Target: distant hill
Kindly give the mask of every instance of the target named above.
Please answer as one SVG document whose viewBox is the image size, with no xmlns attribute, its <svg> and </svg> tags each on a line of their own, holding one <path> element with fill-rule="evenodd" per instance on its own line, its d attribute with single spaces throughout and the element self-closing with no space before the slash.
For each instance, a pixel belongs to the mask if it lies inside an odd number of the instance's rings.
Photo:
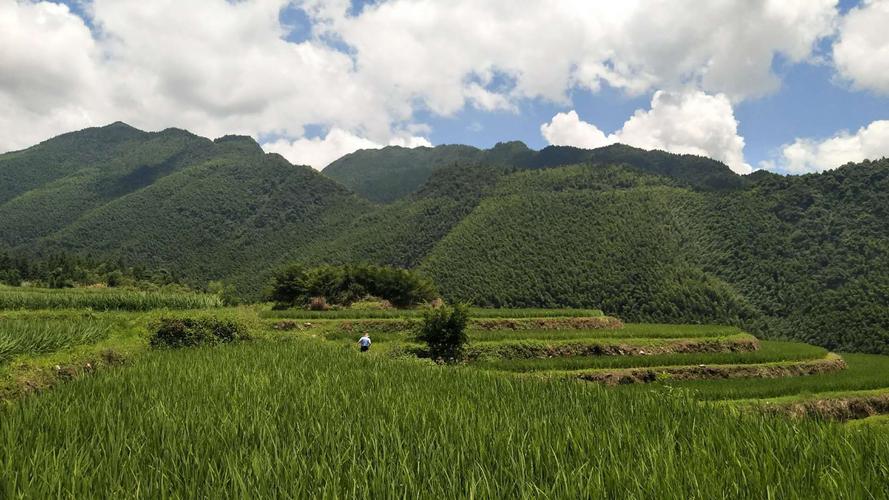
<svg viewBox="0 0 889 500">
<path fill-rule="evenodd" d="M 230 136 L 211 141 L 180 130 L 146 133 L 120 123 L 61 136 L 26 150 L 0 156 L 0 172 L 4 198 L 0 206 L 0 246 L 27 253 L 62 251 L 119 258 L 153 268 L 164 267 L 198 285 L 239 273 L 247 278 L 240 284 L 245 290 L 258 291 L 271 266 L 295 255 L 302 246 L 315 239 L 328 237 L 330 231 L 369 209 L 370 204 L 308 167 L 292 165 L 278 155 L 266 155 L 255 141 L 246 137 Z"/>
<path fill-rule="evenodd" d="M 643 150 L 617 145 L 591 151 L 557 146 L 534 152 L 521 143 L 502 143 L 487 151 L 463 146 L 356 152 L 331 165 L 359 192 L 375 185 L 377 197 L 358 196 L 338 182 L 307 167 L 293 166 L 278 155 L 267 155 L 248 137 L 227 137 L 211 141 L 177 129 L 148 134 L 120 124 L 61 136 L 29 149 L 0 156 L 0 248 L 33 255 L 58 250 L 135 262 L 150 268 L 165 267 L 185 281 L 201 286 L 211 279 L 225 279 L 254 300 L 276 267 L 292 259 L 310 263 L 370 262 L 417 268 L 435 280 L 447 299 L 494 306 L 559 306 L 598 307 L 629 320 L 737 323 L 765 337 L 798 339 L 836 349 L 889 353 L 889 160 L 850 165 L 822 174 L 788 177 L 762 172 L 740 177 L 718 162 L 701 157 Z"/>
<path fill-rule="evenodd" d="M 538 151 L 531 150 L 522 142 L 499 143 L 486 151 L 466 146 L 450 145 L 409 149 L 400 147 L 390 147 L 374 150 L 362 150 L 345 156 L 326 167 L 323 173 L 364 197 L 375 202 L 388 203 L 403 198 L 419 189 L 437 170 L 454 166 L 497 166 L 518 169 L 537 169 L 585 163 L 599 165 L 627 165 L 651 173 L 668 176 L 689 187 L 712 190 L 729 190 L 744 188 L 749 181 L 731 171 L 726 165 L 708 158 L 691 155 L 677 155 L 659 151 L 649 151 L 618 144 L 592 150 L 563 146 L 550 146 Z"/>
<path fill-rule="evenodd" d="M 361 150 L 347 155 L 333 162 L 322 171 L 325 175 L 339 182 L 367 199 L 381 203 L 388 203 L 405 197 L 415 191 L 427 181 L 436 170 L 452 166 L 481 165 L 525 165 L 534 152 L 521 142 L 500 143 L 490 150 L 481 150 L 473 147 L 460 145 L 445 145 L 434 147 L 405 148 L 393 146 L 372 150 Z"/>
</svg>

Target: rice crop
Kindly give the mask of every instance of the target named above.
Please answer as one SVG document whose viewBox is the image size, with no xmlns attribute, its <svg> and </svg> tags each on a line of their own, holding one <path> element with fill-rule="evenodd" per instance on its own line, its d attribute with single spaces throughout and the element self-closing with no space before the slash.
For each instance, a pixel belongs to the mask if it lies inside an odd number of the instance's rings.
<svg viewBox="0 0 889 500">
<path fill-rule="evenodd" d="M 27 398 L 0 411 L 0 497 L 106 497 L 468 498 L 871 498 L 884 495 L 889 475 L 889 442 L 868 431 L 809 421 L 794 422 L 751 414 L 734 416 L 695 403 L 686 392 L 629 394 L 566 381 L 525 380 L 480 371 L 363 356 L 316 340 L 261 341 L 240 346 L 148 353 L 137 364 L 71 382 L 39 397 Z"/>
<path fill-rule="evenodd" d="M 18 320 L 0 319 L 0 364 L 4 363 L 16 356 L 24 354 L 41 354 L 61 350 L 78 345 L 95 343 L 107 337 L 109 333 L 109 327 L 96 321 L 65 321 L 38 319 Z"/>
<path fill-rule="evenodd" d="M 422 318 L 425 309 L 385 309 L 381 310 L 361 309 L 344 309 L 324 311 L 316 311 L 300 309 L 289 309 L 287 310 L 269 310 L 260 312 L 260 316 L 264 318 L 293 319 L 378 319 L 401 318 Z M 531 318 L 600 317 L 604 315 L 601 310 L 593 309 L 537 309 L 533 308 L 519 309 L 470 308 L 470 318 L 512 318 L 516 319 Z"/>
<path fill-rule="evenodd" d="M 217 295 L 172 291 L 145 291 L 118 289 L 58 289 L 12 288 L 0 288 L 0 310 L 78 309 L 90 309 L 98 311 L 120 310 L 129 311 L 145 311 L 162 308 L 175 309 L 197 309 L 222 307 L 222 300 Z"/>
<path fill-rule="evenodd" d="M 473 364 L 474 367 L 490 370 L 517 372 L 552 371 L 592 369 L 612 369 L 646 367 L 677 366 L 687 365 L 754 364 L 787 361 L 798 361 L 822 358 L 827 354 L 827 350 L 822 348 L 805 344 L 792 342 L 762 341 L 759 350 L 750 352 L 735 352 L 668 354 L 644 356 L 593 356 L 534 359 L 500 359 L 483 361 Z"/>
<path fill-rule="evenodd" d="M 667 325 L 645 324 L 625 324 L 623 328 L 617 329 L 583 329 L 539 330 L 535 329 L 527 330 L 474 330 L 470 328 L 469 333 L 471 340 L 480 341 L 525 340 L 568 340 L 593 338 L 600 339 L 628 339 L 637 338 L 660 339 L 725 337 L 744 333 L 739 328 L 723 326 L 703 325 Z"/>
<path fill-rule="evenodd" d="M 468 331 L 470 341 L 477 342 L 535 340 L 547 341 L 554 340 L 618 339 L 697 339 L 735 336 L 744 332 L 738 328 L 728 326 L 708 325 L 669 325 L 647 324 L 627 324 L 621 329 L 565 329 L 487 330 L 475 328 L 471 322 Z M 381 342 L 400 341 L 409 340 L 417 325 L 403 325 L 400 331 L 396 329 L 372 333 L 373 340 Z M 359 322 L 349 329 L 338 328 L 336 324 L 326 325 L 324 336 L 329 340 L 346 340 L 351 341 L 357 339 L 356 332 L 364 333 Z"/>
<path fill-rule="evenodd" d="M 717 380 L 681 382 L 666 382 L 671 388 L 691 390 L 697 398 L 709 400 L 768 398 L 813 393 L 851 391 L 889 388 L 889 356 L 863 354 L 843 353 L 842 357 L 847 363 L 847 369 L 834 373 L 764 380 L 753 379 Z M 662 385 L 656 382 L 653 386 Z M 627 388 L 630 392 L 635 389 Z"/>
</svg>

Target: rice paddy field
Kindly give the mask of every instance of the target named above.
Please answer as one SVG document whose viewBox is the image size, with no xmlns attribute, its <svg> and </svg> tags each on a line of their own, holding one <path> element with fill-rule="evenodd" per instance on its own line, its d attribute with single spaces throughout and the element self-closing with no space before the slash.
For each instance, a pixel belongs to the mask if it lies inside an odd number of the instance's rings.
<svg viewBox="0 0 889 500">
<path fill-rule="evenodd" d="M 0 310 L 82 309 L 90 309 L 100 311 L 122 310 L 129 311 L 148 311 L 161 308 L 178 309 L 195 309 L 221 307 L 223 302 L 215 295 L 185 292 L 161 291 L 145 291 L 118 289 L 52 289 L 0 287 Z"/>
<path fill-rule="evenodd" d="M 776 367 L 834 359 L 825 349 L 800 343 L 753 339 L 738 328 L 700 325 L 626 325 L 604 328 L 538 328 L 541 318 L 603 317 L 600 311 L 475 311 L 476 317 L 515 320 L 472 324 L 469 349 L 485 346 L 498 355 L 445 366 L 409 353 L 417 316 L 363 316 L 336 311 L 279 317 L 264 307 L 220 308 L 213 306 L 195 308 L 155 307 L 145 311 L 91 308 L 0 310 L 0 498 L 180 497 L 571 498 L 886 498 L 889 481 L 889 442 L 885 414 L 850 421 L 791 417 L 757 410 L 757 402 L 829 398 L 889 391 L 889 357 L 841 353 L 845 365 L 831 372 L 766 378 Z M 214 347 L 150 350 L 147 340 L 158 317 L 229 317 L 249 326 L 254 340 Z M 658 370 L 675 367 L 745 367 L 744 378 L 683 380 L 662 376 Z M 614 372 L 648 369 L 657 376 L 649 381 L 612 386 L 549 374 Z M 370 353 L 359 353 L 354 343 L 363 332 L 375 340 Z M 595 352 L 564 349 L 564 345 L 620 346 Z M 640 346 L 669 346 L 669 352 L 640 352 Z"/>
</svg>

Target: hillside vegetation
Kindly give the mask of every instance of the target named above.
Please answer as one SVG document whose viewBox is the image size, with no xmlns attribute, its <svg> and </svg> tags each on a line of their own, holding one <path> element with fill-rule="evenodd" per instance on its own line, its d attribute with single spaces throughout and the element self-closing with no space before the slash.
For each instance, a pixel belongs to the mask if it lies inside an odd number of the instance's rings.
<svg viewBox="0 0 889 500">
<path fill-rule="evenodd" d="M 175 129 L 147 134 L 120 123 L 58 137 L 24 151 L 0 155 L 0 175 L 3 192 L 0 197 L 0 246 L 21 254 L 65 252 L 96 255 L 152 269 L 167 269 L 194 285 L 205 286 L 208 281 L 240 275 L 239 287 L 258 295 L 273 265 L 282 263 L 310 241 L 329 236 L 335 229 L 368 209 L 371 205 L 308 167 L 294 166 L 278 155 L 266 155 L 251 138 L 231 136 L 211 141 Z"/>
<path fill-rule="evenodd" d="M 707 158 L 691 155 L 678 155 L 657 151 L 647 151 L 619 144 L 591 150 L 562 146 L 550 146 L 535 152 L 520 141 L 499 143 L 488 151 L 458 144 L 433 147 L 407 148 L 393 146 L 377 150 L 361 150 L 347 155 L 325 167 L 323 173 L 366 198 L 377 202 L 388 203 L 404 198 L 418 190 L 437 171 L 451 167 L 481 166 L 538 169 L 584 163 L 599 165 L 626 164 L 647 172 L 668 176 L 686 185 L 698 188 L 727 190 L 742 188 L 747 184 L 746 180 L 736 175 L 726 165 Z"/>
</svg>

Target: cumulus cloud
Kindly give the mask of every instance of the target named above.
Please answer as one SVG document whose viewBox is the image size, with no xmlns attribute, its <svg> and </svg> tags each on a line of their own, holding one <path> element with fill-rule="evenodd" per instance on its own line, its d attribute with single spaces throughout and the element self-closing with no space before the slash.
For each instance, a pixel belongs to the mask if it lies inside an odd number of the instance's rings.
<svg viewBox="0 0 889 500">
<path fill-rule="evenodd" d="M 724 93 L 737 100 L 774 91 L 780 82 L 770 69 L 777 54 L 790 61 L 801 61 L 811 56 L 815 41 L 831 33 L 837 16 L 836 0 L 779 0 L 702 2 L 698 0 L 676 0 L 665 2 L 594 0 L 527 0 L 518 5 L 512 0 L 392 0 L 366 7 L 360 16 L 350 16 L 345 4 L 338 10 L 324 0 L 304 0 L 320 21 L 321 27 L 355 49 L 359 70 L 374 81 L 386 81 L 440 113 L 454 113 L 474 91 L 466 75 L 500 73 L 513 77 L 514 87 L 498 92 L 511 99 L 540 97 L 564 101 L 567 89 L 576 86 L 597 89 L 604 83 L 636 94 L 656 88 L 675 90 L 692 84 L 712 93 Z"/>
<path fill-rule="evenodd" d="M 833 169 L 850 162 L 859 162 L 866 159 L 878 159 L 889 156 L 889 120 L 875 121 L 853 133 L 842 131 L 829 138 L 821 140 L 798 138 L 793 143 L 782 146 L 779 158 L 763 162 L 762 167 L 767 169 L 783 171 L 792 174 L 802 174 Z"/>
<path fill-rule="evenodd" d="M 834 62 L 840 75 L 851 82 L 856 88 L 867 89 L 882 93 L 889 93 L 889 29 L 889 0 L 866 0 L 863 5 L 851 10 L 844 18 L 840 27 L 838 38 L 833 48 Z"/>
<path fill-rule="evenodd" d="M 263 145 L 266 151 L 280 154 L 293 163 L 297 164 L 308 165 L 318 170 L 322 169 L 337 159 L 345 155 L 361 149 L 378 149 L 384 147 L 384 144 L 377 143 L 358 136 L 339 128 L 332 128 L 324 138 L 302 138 L 292 141 L 283 139 Z M 431 146 L 430 142 L 425 138 L 413 136 L 401 136 L 392 138 L 388 145 L 407 147 Z"/>
<path fill-rule="evenodd" d="M 595 125 L 582 121 L 574 109 L 566 113 L 557 113 L 549 123 L 541 124 L 541 133 L 550 145 L 569 146 L 591 149 L 608 145 L 617 142 L 616 136 L 612 135 L 608 136 Z"/>
<path fill-rule="evenodd" d="M 743 174 L 751 172 L 752 168 L 744 160 L 744 139 L 739 134 L 731 103 L 725 95 L 709 95 L 700 91 L 669 92 L 659 91 L 654 94 L 649 110 L 638 110 L 624 124 L 621 129 L 607 135 L 597 127 L 580 119 L 575 111 L 557 114 L 550 122 L 541 126 L 541 132 L 550 144 L 593 148 L 615 143 L 621 143 L 646 149 L 658 149 L 675 153 L 706 156 L 723 162 L 736 172 Z"/>
<path fill-rule="evenodd" d="M 524 99 L 545 99 L 567 103 L 571 89 L 611 86 L 636 94 L 659 88 L 673 91 L 690 87 L 740 100 L 775 90 L 779 82 L 770 69 L 774 57 L 800 62 L 811 56 L 815 42 L 830 32 L 837 16 L 835 0 L 729 0 L 718 2 L 679 0 L 664 2 L 593 0 L 529 0 L 518 5 L 512 0 L 389 0 L 367 5 L 356 16 L 349 0 L 153 0 L 83 0 L 90 26 L 62 5 L 46 1 L 0 0 L 0 151 L 24 147 L 56 133 L 122 119 L 142 128 L 185 127 L 208 137 L 231 133 L 283 136 L 292 143 L 301 140 L 308 125 L 336 128 L 376 144 L 386 144 L 412 125 L 418 112 L 450 116 L 471 105 L 481 110 L 516 111 Z M 278 14 L 286 8 L 303 8 L 314 22 L 309 40 L 291 42 Z"/>
</svg>

